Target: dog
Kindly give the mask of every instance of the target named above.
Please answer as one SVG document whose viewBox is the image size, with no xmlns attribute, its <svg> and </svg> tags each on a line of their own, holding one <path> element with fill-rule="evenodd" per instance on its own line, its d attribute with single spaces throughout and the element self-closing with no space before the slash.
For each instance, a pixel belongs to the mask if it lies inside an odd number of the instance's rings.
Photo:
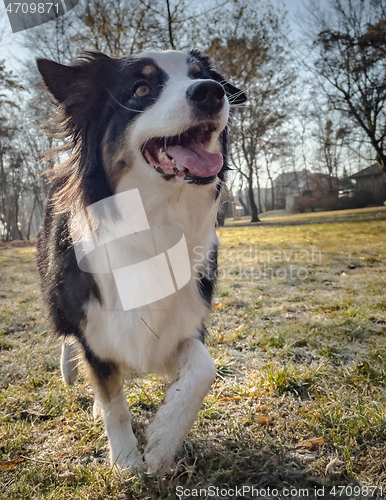
<svg viewBox="0 0 386 500">
<path fill-rule="evenodd" d="M 174 456 L 191 427 L 216 375 L 215 365 L 204 345 L 205 329 L 204 322 L 209 310 L 216 279 L 217 240 L 214 228 L 227 169 L 227 127 L 231 107 L 245 101 L 246 95 L 217 72 L 208 57 L 193 49 L 189 54 L 179 51 L 147 52 L 136 56 L 114 59 L 100 53 L 88 53 L 69 66 L 38 58 L 37 64 L 46 88 L 52 95 L 57 108 L 56 122 L 60 133 L 67 141 L 60 151 L 68 156 L 63 163 L 47 171 L 49 189 L 44 219 L 38 238 L 38 265 L 43 299 L 55 332 L 64 339 L 61 362 L 63 378 L 67 384 L 73 383 L 77 375 L 77 361 L 69 339 L 76 338 L 89 371 L 96 402 L 100 408 L 108 436 L 111 463 L 121 468 L 141 469 L 147 466 L 148 472 L 160 474 L 172 465 Z M 131 200 L 125 213 L 134 220 L 140 210 L 149 229 L 170 227 L 179 231 L 180 249 L 186 244 L 185 261 L 185 280 L 170 293 L 148 304 L 134 301 L 144 296 L 142 286 L 151 294 L 160 283 L 114 281 L 111 274 L 98 272 L 99 261 L 85 268 L 78 256 L 90 228 L 99 241 L 124 218 L 116 200 Z M 172 381 L 153 421 L 148 426 L 144 462 L 131 427 L 131 416 L 123 391 L 123 380 L 133 374 L 164 374 Z M 137 241 L 142 231 L 133 230 L 129 236 L 113 236 L 113 243 L 119 240 L 113 250 L 124 264 L 147 260 L 158 253 L 154 238 Z M 164 241 L 165 249 L 171 240 L 167 237 Z M 121 304 L 131 303 L 129 310 Z M 89 208 L 102 207 L 98 212 Z"/>
</svg>

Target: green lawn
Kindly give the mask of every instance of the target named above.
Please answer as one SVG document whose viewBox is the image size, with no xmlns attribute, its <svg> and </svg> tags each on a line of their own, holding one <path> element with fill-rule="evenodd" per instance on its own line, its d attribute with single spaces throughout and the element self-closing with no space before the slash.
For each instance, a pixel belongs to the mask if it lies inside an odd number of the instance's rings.
<svg viewBox="0 0 386 500">
<path fill-rule="evenodd" d="M 219 284 L 215 296 L 215 307 L 210 317 L 208 347 L 217 365 L 218 377 L 178 457 L 174 472 L 160 480 L 149 474 L 141 477 L 122 475 L 107 466 L 107 443 L 102 424 L 92 418 L 92 395 L 84 376 L 70 389 L 62 384 L 59 367 L 59 344 L 51 337 L 41 312 L 35 267 L 36 250 L 32 247 L 0 250 L 0 499 L 176 499 L 176 486 L 192 489 L 209 487 L 230 488 L 254 485 L 260 491 L 270 489 L 294 488 L 289 498 L 304 498 L 304 488 L 315 499 L 315 488 L 324 492 L 323 498 L 379 498 L 381 486 L 386 490 L 386 253 L 385 249 L 386 209 L 378 208 L 358 211 L 328 212 L 324 223 L 320 213 L 265 219 L 261 225 L 247 226 L 245 221 L 218 230 L 221 243 Z M 145 427 L 161 402 L 166 382 L 150 377 L 125 389 L 134 415 L 134 428 L 143 449 Z M 25 460 L 7 469 L 8 462 L 21 457 Z M 229 498 L 221 494 L 207 498 Z"/>
</svg>

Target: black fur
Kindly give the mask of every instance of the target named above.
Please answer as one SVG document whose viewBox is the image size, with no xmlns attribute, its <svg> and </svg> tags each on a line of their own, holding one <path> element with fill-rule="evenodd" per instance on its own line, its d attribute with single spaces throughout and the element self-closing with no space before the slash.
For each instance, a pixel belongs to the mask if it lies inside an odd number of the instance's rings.
<svg viewBox="0 0 386 500">
<path fill-rule="evenodd" d="M 218 247 L 216 244 L 209 253 L 207 265 L 200 278 L 198 285 L 200 294 L 210 308 L 211 306 L 214 290 L 217 280 L 217 273 L 218 251 Z"/>
<path fill-rule="evenodd" d="M 46 305 L 56 333 L 65 336 L 75 334 L 80 340 L 82 333 L 80 327 L 80 322 L 85 319 L 84 307 L 92 297 L 102 303 L 99 290 L 91 273 L 84 272 L 79 269 L 69 232 L 68 223 L 68 214 L 55 214 L 52 199 L 54 191 L 50 192 L 47 203 L 43 225 L 39 233 L 37 246 L 38 252 L 38 268 L 41 280 L 41 287 L 44 301 Z"/>
<path fill-rule="evenodd" d="M 200 74 L 195 77 L 198 78 L 210 78 L 218 82 L 223 86 L 226 93 L 230 101 L 230 103 L 234 105 L 244 103 L 247 99 L 245 94 L 237 88 L 231 84 L 220 74 L 214 69 L 211 60 L 208 56 L 203 56 L 200 51 L 195 49 L 190 52 L 191 59 L 200 61 L 202 66 L 202 70 Z"/>
</svg>

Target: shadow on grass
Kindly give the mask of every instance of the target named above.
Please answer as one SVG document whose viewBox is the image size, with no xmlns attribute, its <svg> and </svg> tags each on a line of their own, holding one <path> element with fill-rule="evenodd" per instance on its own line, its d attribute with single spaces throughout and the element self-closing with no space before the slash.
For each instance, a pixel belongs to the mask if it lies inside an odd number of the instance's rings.
<svg viewBox="0 0 386 500">
<path fill-rule="evenodd" d="M 318 212 L 302 214 L 291 214 L 279 216 L 272 216 L 262 214 L 260 222 L 250 222 L 249 217 L 243 217 L 241 221 L 235 221 L 231 218 L 226 219 L 224 227 L 227 228 L 250 227 L 279 227 L 316 224 L 335 223 L 340 223 L 345 222 L 350 223 L 354 222 L 381 221 L 386 220 L 386 207 L 373 207 L 369 209 L 362 209 L 342 211 Z"/>
<path fill-rule="evenodd" d="M 273 439 L 261 440 L 226 439 L 222 438 L 213 443 L 207 443 L 195 440 L 185 442 L 183 451 L 177 457 L 177 466 L 173 476 L 169 475 L 163 481 L 158 482 L 156 490 L 152 477 L 145 478 L 143 485 L 144 491 L 152 498 L 162 498 L 169 499 L 176 498 L 176 492 L 186 488 L 194 497 L 193 489 L 198 490 L 198 498 L 213 498 L 217 499 L 237 497 L 233 492 L 244 490 L 243 498 L 303 498 L 307 497 L 316 498 L 316 490 L 325 498 L 337 498 L 331 492 L 334 486 L 359 486 L 359 482 L 344 473 L 337 473 L 332 476 L 314 476 L 307 472 L 307 467 L 291 455 L 291 451 L 280 448 L 274 444 Z M 181 495 L 181 498 L 188 498 L 188 495 Z M 341 494 L 340 498 L 349 498 Z"/>
</svg>

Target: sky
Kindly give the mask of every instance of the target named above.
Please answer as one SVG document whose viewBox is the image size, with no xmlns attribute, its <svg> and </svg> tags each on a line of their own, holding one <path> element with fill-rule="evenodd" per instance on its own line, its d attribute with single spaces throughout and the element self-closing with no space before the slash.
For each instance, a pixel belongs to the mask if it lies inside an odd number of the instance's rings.
<svg viewBox="0 0 386 500">
<path fill-rule="evenodd" d="M 19 59 L 28 58 L 29 56 L 28 52 L 22 47 L 20 35 L 12 32 L 5 9 L 3 0 L 0 0 L 0 60 L 5 59 L 7 68 L 17 71 L 20 67 Z M 293 36 L 297 36 L 298 30 L 296 20 L 301 14 L 304 9 L 303 4 L 303 0 L 283 0 L 284 3 L 288 12 L 288 18 Z M 282 0 L 271 0 L 271 2 L 277 9 L 282 9 Z M 203 0 L 207 5 L 207 0 Z"/>
</svg>

